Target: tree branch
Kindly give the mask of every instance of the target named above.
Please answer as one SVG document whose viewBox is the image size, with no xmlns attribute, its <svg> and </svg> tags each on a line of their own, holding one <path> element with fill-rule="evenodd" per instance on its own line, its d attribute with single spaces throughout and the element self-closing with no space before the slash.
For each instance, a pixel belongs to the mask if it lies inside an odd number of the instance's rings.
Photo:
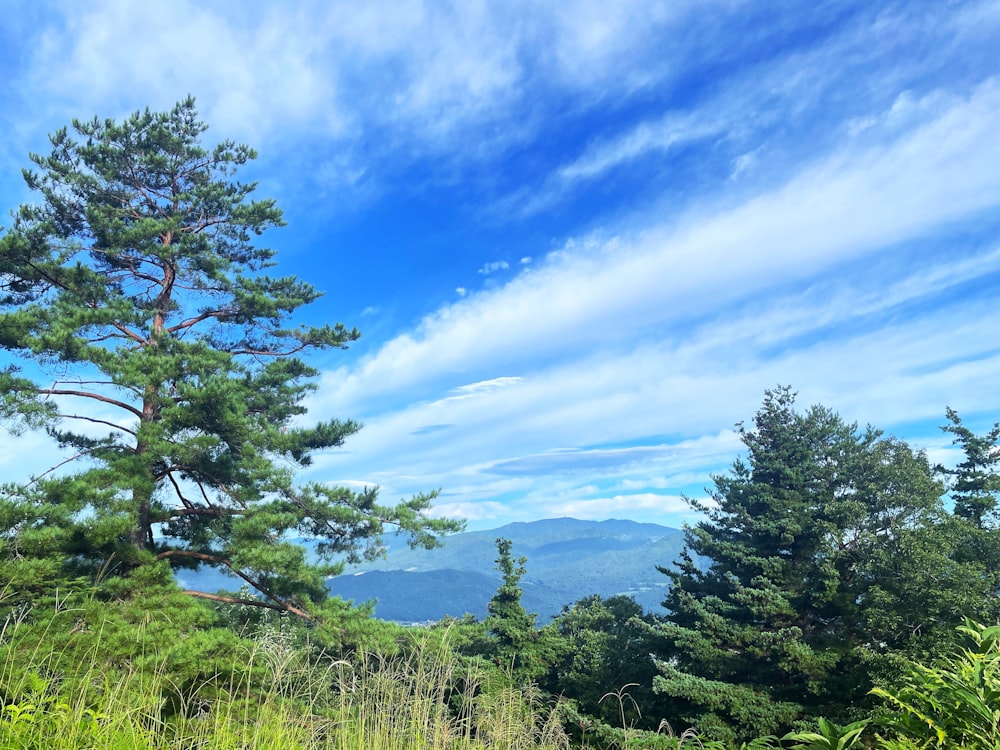
<svg viewBox="0 0 1000 750">
<path fill-rule="evenodd" d="M 185 233 L 196 234 L 201 232 L 216 225 L 230 223 L 230 219 L 226 217 L 221 217 L 205 218 L 201 216 L 196 223 L 184 226 L 179 231 Z"/>
<path fill-rule="evenodd" d="M 161 560 L 173 557 L 188 557 L 211 563 L 224 565 L 232 570 L 232 566 L 230 562 L 224 558 L 214 555 L 187 550 L 178 550 L 168 550 L 157 555 L 155 559 Z"/>
<path fill-rule="evenodd" d="M 137 388 L 110 380 L 86 380 L 75 378 L 70 379 L 54 380 L 52 387 L 63 384 L 69 384 L 79 386 L 91 385 L 110 386 L 130 391 L 138 397 L 141 396 L 141 392 Z"/>
<path fill-rule="evenodd" d="M 78 415 L 59 414 L 58 417 L 66 419 L 76 419 L 104 425 L 123 431 L 133 436 L 138 434 L 134 431 L 109 421 Z"/>
<path fill-rule="evenodd" d="M 212 594 L 195 590 L 184 590 L 182 593 L 195 597 L 223 603 L 236 604 L 260 607 L 282 612 L 286 611 L 299 616 L 311 622 L 315 622 L 316 618 L 303 610 L 294 607 L 290 605 L 285 605 L 272 603 L 259 600 L 248 599 Z"/>
<path fill-rule="evenodd" d="M 286 357 L 297 353 L 312 345 L 308 342 L 302 342 L 298 346 L 282 350 L 269 350 L 237 349 L 231 350 L 227 353 L 234 355 L 244 355 L 266 357 Z"/>
<path fill-rule="evenodd" d="M 262 602 L 257 605 L 290 612 L 311 621 L 316 620 L 313 616 L 270 592 L 259 583 L 245 573 L 233 566 L 231 562 L 224 558 L 204 553 L 200 553 L 189 550 L 168 550 L 157 555 L 156 560 L 167 559 L 171 557 L 187 557 L 215 564 L 223 565 L 255 589 L 278 604 L 266 604 Z M 252 604 L 254 600 L 235 600 L 230 603 L 245 603 Z M 211 599 L 213 595 L 203 595 Z"/>
<path fill-rule="evenodd" d="M 77 396 L 91 399 L 116 406 L 130 412 L 140 419 L 144 416 L 141 411 L 130 405 L 112 398 L 89 392 L 64 389 L 59 389 L 51 388 L 49 389 L 40 389 L 36 392 L 40 395 L 62 395 Z"/>
<path fill-rule="evenodd" d="M 218 507 L 219 506 L 204 507 L 200 507 L 190 504 L 183 508 L 178 508 L 172 509 L 169 513 L 169 517 L 200 516 L 213 516 L 221 518 L 225 516 L 239 516 L 244 515 L 245 511 Z M 192 502 L 181 496 L 182 502 L 190 503 Z"/>
<path fill-rule="evenodd" d="M 219 309 L 204 312 L 194 317 L 183 321 L 173 326 L 166 328 L 166 332 L 173 333 L 181 330 L 190 328 L 203 321 L 211 318 L 220 319 L 233 313 Z"/>
<path fill-rule="evenodd" d="M 184 496 L 177 481 L 174 477 L 171 469 L 167 469 L 164 473 L 170 482 L 174 489 L 176 494 L 184 506 L 186 510 L 192 510 L 196 509 L 196 506 Z"/>
<path fill-rule="evenodd" d="M 81 458 L 91 453 L 91 450 L 85 450 L 52 466 L 40 474 L 32 477 L 27 486 L 30 486 L 36 483 L 48 474 L 53 472 L 65 465 Z"/>
</svg>

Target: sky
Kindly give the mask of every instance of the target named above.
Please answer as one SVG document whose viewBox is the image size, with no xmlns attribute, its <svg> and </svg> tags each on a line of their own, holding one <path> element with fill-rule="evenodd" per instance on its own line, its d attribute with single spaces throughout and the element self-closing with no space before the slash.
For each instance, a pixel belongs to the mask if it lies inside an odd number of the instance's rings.
<svg viewBox="0 0 1000 750">
<path fill-rule="evenodd" d="M 0 217 L 31 197 L 19 175 L 30 151 L 46 152 L 47 135 L 75 118 L 124 117 L 138 109 L 164 110 L 191 93 L 209 127 L 206 142 L 232 139 L 255 146 L 260 156 L 241 176 L 259 181 L 258 196 L 276 198 L 289 225 L 264 237 L 278 252 L 279 272 L 299 275 L 327 293 L 302 314 L 306 323 L 343 322 L 363 333 L 352 348 L 309 357 L 321 373 L 309 419 L 353 418 L 366 426 L 340 450 L 318 456 L 304 479 L 359 486 L 376 483 L 388 503 L 440 487 L 436 513 L 467 518 L 471 529 L 550 517 L 623 518 L 677 526 L 696 519 L 681 496 L 697 497 L 742 451 L 735 424 L 751 420 L 767 389 L 790 384 L 803 407 L 817 403 L 905 439 L 947 465 L 957 454 L 940 428 L 948 405 L 980 432 L 1000 419 L 1000 2 L 651 0 L 529 2 L 289 0 L 285 2 L 2 0 L 0 7 Z M 51 464 L 52 449 L 41 435 L 0 436 L 0 480 Z"/>
</svg>

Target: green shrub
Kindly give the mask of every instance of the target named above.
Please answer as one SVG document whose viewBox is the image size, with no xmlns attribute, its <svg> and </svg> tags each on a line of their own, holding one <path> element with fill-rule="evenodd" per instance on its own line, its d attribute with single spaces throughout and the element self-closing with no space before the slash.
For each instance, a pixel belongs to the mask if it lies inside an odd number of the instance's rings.
<svg viewBox="0 0 1000 750">
<path fill-rule="evenodd" d="M 957 630 L 968 639 L 968 646 L 932 666 L 913 664 L 903 677 L 900 687 L 894 690 L 877 688 L 871 692 L 886 700 L 890 706 L 879 718 L 879 723 L 892 733 L 888 738 L 881 738 L 882 747 L 889 748 L 939 747 L 996 750 L 1000 745 L 1000 626 L 989 627 L 969 621 Z"/>
</svg>

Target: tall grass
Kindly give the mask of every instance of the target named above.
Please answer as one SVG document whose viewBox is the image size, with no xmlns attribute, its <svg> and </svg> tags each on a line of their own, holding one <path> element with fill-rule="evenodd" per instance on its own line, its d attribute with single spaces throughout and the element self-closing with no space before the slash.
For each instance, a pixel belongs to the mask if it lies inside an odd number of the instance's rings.
<svg viewBox="0 0 1000 750">
<path fill-rule="evenodd" d="M 10 617 L 0 632 L 0 748 L 15 750 L 250 750 L 255 748 L 369 750 L 565 750 L 569 744 L 552 710 L 528 689 L 517 689 L 485 666 L 460 662 L 445 642 L 417 641 L 401 655 L 386 658 L 367 654 L 347 661 L 313 657 L 277 632 L 246 640 L 230 669 L 180 683 L 165 657 L 158 669 L 141 668 L 134 663 L 108 665 L 99 634 L 87 651 L 73 654 L 75 669 L 66 668 L 66 653 L 50 647 L 54 640 L 36 636 L 29 640 L 18 637 L 23 621 Z"/>
</svg>

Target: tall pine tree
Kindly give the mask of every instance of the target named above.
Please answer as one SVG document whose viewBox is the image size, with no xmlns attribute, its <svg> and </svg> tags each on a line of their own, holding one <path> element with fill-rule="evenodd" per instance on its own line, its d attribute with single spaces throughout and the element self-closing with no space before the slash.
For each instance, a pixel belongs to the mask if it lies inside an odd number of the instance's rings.
<svg viewBox="0 0 1000 750">
<path fill-rule="evenodd" d="M 954 503 L 954 511 L 957 516 L 968 519 L 980 529 L 986 528 L 989 521 L 994 521 L 998 495 L 1000 491 L 1000 474 L 997 470 L 1000 465 L 1000 423 L 996 423 L 988 432 L 982 435 L 977 435 L 964 425 L 957 412 L 949 407 L 945 412 L 950 423 L 941 429 L 954 436 L 953 443 L 960 446 L 964 454 L 963 459 L 955 469 L 938 468 L 945 474 L 953 477 L 951 493 Z"/>
<path fill-rule="evenodd" d="M 551 626 L 536 627 L 537 615 L 526 611 L 522 603 L 521 580 L 526 572 L 524 556 L 515 559 L 512 555 L 512 540 L 498 537 L 495 541 L 498 553 L 496 565 L 502 579 L 500 585 L 488 603 L 488 614 L 484 624 L 491 638 L 486 647 L 488 654 L 500 667 L 509 672 L 516 685 L 536 681 L 556 658 L 560 642 Z"/>
<path fill-rule="evenodd" d="M 672 588 L 663 605 L 669 610 L 661 632 L 672 646 L 662 655 L 653 688 L 667 699 L 664 710 L 674 726 L 686 723 L 718 738 L 748 737 L 782 731 L 808 715 L 842 719 L 847 705 L 862 700 L 870 685 L 862 656 L 867 637 L 863 628 L 863 600 L 874 574 L 867 563 L 873 550 L 898 530 L 930 524 L 940 511 L 941 488 L 924 456 L 871 429 L 861 430 L 821 406 L 799 414 L 789 388 L 768 391 L 751 427 L 738 427 L 748 458 L 736 461 L 728 474 L 715 477 L 708 502 L 689 501 L 706 519 L 687 529 L 686 548 L 675 569 L 663 571 L 672 577 Z"/>
<path fill-rule="evenodd" d="M 43 428 L 70 454 L 69 464 L 5 489 L 0 498 L 0 545 L 7 582 L 22 591 L 40 590 L 68 576 L 101 577 L 105 582 L 150 565 L 213 566 L 229 573 L 256 592 L 250 598 L 189 593 L 321 618 L 326 592 L 324 578 L 341 570 L 343 558 L 378 555 L 385 523 L 408 533 L 414 543 L 428 545 L 459 524 L 425 516 L 433 495 L 422 495 L 394 506 L 380 505 L 374 489 L 360 491 L 295 480 L 295 468 L 308 465 L 313 452 L 340 446 L 360 425 L 336 420 L 303 426 L 303 398 L 315 388 L 316 371 L 298 356 L 311 350 L 347 346 L 359 333 L 342 325 L 296 326 L 292 314 L 321 296 L 312 286 L 293 277 L 268 276 L 276 252 L 256 243 L 265 231 L 284 224 L 274 200 L 252 198 L 256 185 L 236 180 L 235 171 L 256 156 L 252 148 L 226 141 L 209 149 L 201 144 L 205 127 L 190 98 L 164 113 L 138 112 L 119 124 L 111 120 L 78 121 L 52 135 L 50 156 L 30 155 L 35 168 L 24 176 L 40 201 L 17 210 L 12 228 L 0 240 L 0 347 L 26 367 L 11 365 L 0 371 L 0 413 L 14 429 Z M 314 557 L 295 541 L 303 536 L 316 540 Z"/>
</svg>

